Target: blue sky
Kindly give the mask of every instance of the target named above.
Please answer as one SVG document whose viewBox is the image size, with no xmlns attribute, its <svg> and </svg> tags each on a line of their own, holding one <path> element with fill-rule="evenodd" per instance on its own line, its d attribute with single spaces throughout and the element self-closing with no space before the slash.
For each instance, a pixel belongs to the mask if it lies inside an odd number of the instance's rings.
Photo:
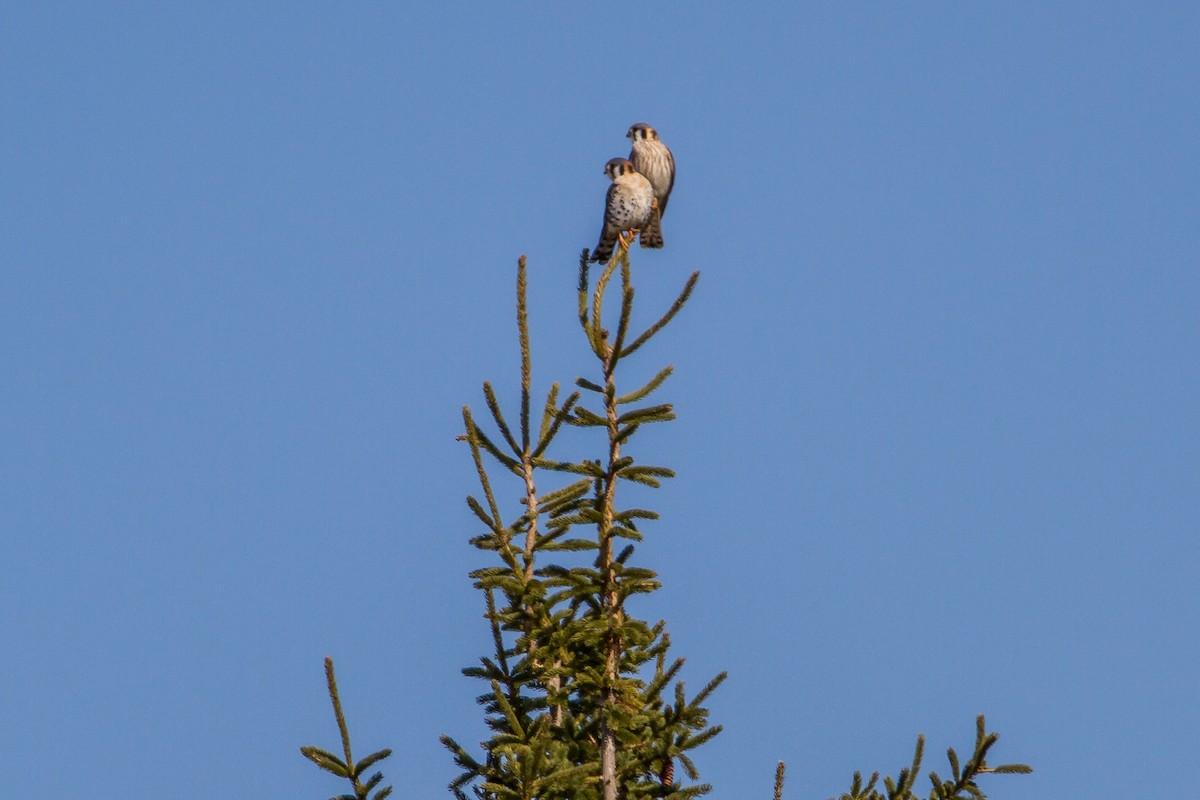
<svg viewBox="0 0 1200 800">
<path fill-rule="evenodd" d="M 697 755 L 715 797 L 769 796 L 775 760 L 789 762 L 788 799 L 826 798 L 845 788 L 854 769 L 897 771 L 923 730 L 936 769 L 947 745 L 968 746 L 977 712 L 1002 734 L 996 760 L 1033 762 L 1036 774 L 987 783 L 993 798 L 1129 797 L 1182 778 L 1200 705 L 1200 321 L 1199 12 L 1189 3 L 919 4 L 451 4 L 345 2 L 26 4 L 10 9 L 0 33 L 0 437 L 0 752 L 0 797 L 325 797 L 343 790 L 297 754 L 300 744 L 336 745 L 320 662 L 334 655 L 358 752 L 394 747 L 386 772 L 402 798 L 441 797 L 454 771 L 436 736 L 482 739 L 474 685 L 457 673 L 489 648 L 479 600 L 465 574 L 482 563 L 464 496 L 475 489 L 468 454 L 454 439 L 485 378 L 513 403 L 517 363 L 512 295 L 517 255 L 529 254 L 536 382 L 543 387 L 592 370 L 573 313 L 576 257 L 598 234 L 608 158 L 627 153 L 626 127 L 642 119 L 658 127 L 680 166 L 662 251 L 633 253 L 640 318 L 651 319 L 695 268 L 703 275 L 685 314 L 631 365 L 630 383 L 672 362 L 677 372 L 663 391 L 680 420 L 639 434 L 636 456 L 676 468 L 679 478 L 648 500 L 663 515 L 639 555 L 666 583 L 640 612 L 667 621 L 691 686 L 731 671 L 710 707 L 726 731 Z"/>
</svg>

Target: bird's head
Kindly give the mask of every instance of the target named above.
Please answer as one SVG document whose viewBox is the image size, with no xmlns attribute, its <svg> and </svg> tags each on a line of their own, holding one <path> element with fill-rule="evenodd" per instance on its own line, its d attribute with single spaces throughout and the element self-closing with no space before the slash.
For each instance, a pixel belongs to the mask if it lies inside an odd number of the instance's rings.
<svg viewBox="0 0 1200 800">
<path fill-rule="evenodd" d="M 634 166 L 628 159 L 619 157 L 610 159 L 606 164 L 604 170 L 605 174 L 611 179 L 615 181 L 619 176 L 635 172 Z"/>
<path fill-rule="evenodd" d="M 653 140 L 658 138 L 658 134 L 654 128 L 642 121 L 631 126 L 627 132 L 627 138 L 629 138 L 634 142 L 645 140 Z"/>
</svg>

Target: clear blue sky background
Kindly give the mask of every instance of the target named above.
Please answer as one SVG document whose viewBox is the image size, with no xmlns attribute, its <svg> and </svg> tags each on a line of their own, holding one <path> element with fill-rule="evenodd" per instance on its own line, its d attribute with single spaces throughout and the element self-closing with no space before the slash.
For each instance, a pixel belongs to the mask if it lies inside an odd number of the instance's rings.
<svg viewBox="0 0 1200 800">
<path fill-rule="evenodd" d="M 1032 761 L 1038 772 L 986 783 L 994 798 L 1133 797 L 1189 785 L 1200 693 L 1200 168 L 1200 13 L 1194 3 L 774 3 L 436 4 L 409 2 L 221 3 L 15 3 L 0 27 L 0 741 L 0 797 L 327 797 L 343 788 L 298 756 L 300 744 L 337 745 L 323 684 L 322 657 L 335 656 L 358 751 L 395 747 L 387 772 L 400 798 L 440 798 L 454 771 L 436 736 L 482 739 L 475 685 L 457 673 L 490 647 L 468 571 L 486 562 L 468 546 L 473 469 L 455 434 L 486 377 L 513 403 L 517 363 L 512 295 L 517 255 L 529 254 L 537 385 L 593 373 L 574 316 L 577 256 L 598 234 L 608 158 L 627 153 L 626 127 L 641 119 L 659 128 L 680 165 L 661 252 L 634 252 L 640 319 L 651 319 L 695 268 L 703 277 L 687 312 L 631 366 L 630 382 L 670 362 L 678 371 L 661 396 L 677 404 L 678 423 L 638 435 L 635 456 L 675 467 L 680 477 L 648 501 L 664 514 L 639 555 L 667 584 L 639 610 L 667 622 L 693 688 L 724 668 L 732 675 L 710 704 L 727 731 L 697 755 L 717 798 L 768 798 L 776 759 L 789 762 L 788 799 L 825 798 L 845 788 L 854 769 L 896 771 L 923 730 L 937 768 L 947 745 L 968 746 L 979 711 L 1002 736 L 995 759 Z"/>
</svg>

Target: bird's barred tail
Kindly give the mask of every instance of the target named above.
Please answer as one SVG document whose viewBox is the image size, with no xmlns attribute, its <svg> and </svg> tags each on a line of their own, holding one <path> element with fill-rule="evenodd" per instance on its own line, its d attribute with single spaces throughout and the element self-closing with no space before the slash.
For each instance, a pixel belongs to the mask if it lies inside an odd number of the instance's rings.
<svg viewBox="0 0 1200 800">
<path fill-rule="evenodd" d="M 606 229 L 603 233 L 593 252 L 590 260 L 593 262 L 606 262 L 611 258 L 615 242 L 617 238 L 615 233 L 611 233 Z"/>
<path fill-rule="evenodd" d="M 640 232 L 639 241 L 642 248 L 664 248 L 664 241 L 661 226 L 661 216 L 656 200 L 650 216 L 650 220 Z"/>
</svg>

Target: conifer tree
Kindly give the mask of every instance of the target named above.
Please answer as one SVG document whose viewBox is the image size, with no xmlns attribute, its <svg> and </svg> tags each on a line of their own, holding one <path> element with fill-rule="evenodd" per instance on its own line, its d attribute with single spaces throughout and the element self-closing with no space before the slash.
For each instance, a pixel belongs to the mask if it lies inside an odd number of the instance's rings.
<svg viewBox="0 0 1200 800">
<path fill-rule="evenodd" d="M 709 722 L 705 701 L 726 676 L 721 672 L 690 697 L 679 677 L 684 659 L 668 657 L 671 643 L 664 620 L 652 624 L 637 617 L 627 601 L 660 588 L 655 571 L 634 563 L 634 552 L 656 512 L 623 505 L 623 488 L 634 484 L 654 488 L 675 474 L 667 467 L 636 462 L 626 447 L 642 426 L 674 420 L 672 404 L 649 401 L 673 372 L 665 365 L 647 383 L 629 388 L 619 367 L 674 319 L 694 290 L 699 273 L 691 274 L 677 297 L 656 322 L 638 333 L 632 329 L 634 291 L 628 250 L 622 246 L 591 283 L 587 249 L 581 253 L 577 291 L 578 319 L 595 368 L 565 399 L 558 382 L 551 385 L 535 419 L 524 256 L 518 260 L 516 310 L 520 359 L 520 393 L 514 427 L 489 381 L 482 384 L 491 432 L 482 427 L 469 407 L 463 409 L 464 434 L 479 481 L 479 494 L 466 500 L 482 531 L 470 541 L 492 561 L 469 574 L 482 595 L 492 652 L 462 672 L 487 684 L 478 700 L 491 733 L 477 757 L 448 735 L 441 738 L 461 771 L 448 787 L 458 800 L 552 800 L 647 800 L 670 797 L 687 800 L 707 792 L 690 754 L 722 730 Z M 979 715 L 973 756 L 961 765 L 954 749 L 948 750 L 950 780 L 931 772 L 930 800 L 984 798 L 975 781 L 982 774 L 1032 771 L 1023 764 L 989 767 L 985 758 L 997 739 Z M 330 661 L 326 660 L 327 680 L 346 759 L 312 746 L 301 752 L 324 770 L 350 781 L 354 792 L 333 800 L 384 800 L 391 786 L 368 797 L 383 775 L 360 782 L 364 770 L 391 753 L 385 749 L 355 764 Z M 859 772 L 838 800 L 913 800 L 925 748 L 920 736 L 912 763 L 880 786 L 878 772 L 865 782 Z M 557 438 L 565 426 L 581 428 L 587 442 L 583 453 L 559 454 Z M 519 487 L 521 502 L 512 512 L 501 508 L 497 488 Z M 784 764 L 778 763 L 773 800 L 782 799 Z M 606 311 L 606 297 L 615 289 L 620 306 Z M 677 763 L 691 783 L 674 781 Z"/>
<path fill-rule="evenodd" d="M 328 690 L 341 740 L 344 758 L 340 758 L 331 752 L 315 746 L 301 747 L 301 753 L 325 771 L 350 782 L 353 793 L 338 796 L 330 800 L 384 800 L 391 794 L 393 787 L 389 785 L 378 789 L 373 796 L 371 792 L 383 781 L 383 773 L 378 771 L 364 781 L 367 770 L 391 755 L 390 748 L 378 751 L 356 762 L 353 758 L 348 727 L 345 719 L 337 686 L 332 658 L 326 656 L 325 669 Z"/>
<path fill-rule="evenodd" d="M 693 782 L 699 778 L 688 752 L 718 734 L 702 704 L 726 675 L 717 675 L 691 698 L 677 679 L 684 660 L 668 658 L 670 643 L 663 621 L 652 625 L 630 613 L 628 598 L 658 589 L 656 573 L 632 561 L 644 524 L 658 518 L 651 510 L 621 506 L 618 489 L 629 482 L 656 488 L 674 473 L 666 467 L 638 463 L 622 449 L 642 426 L 674 419 L 670 404 L 647 402 L 672 373 L 666 366 L 645 384 L 628 389 L 620 380 L 622 361 L 648 343 L 682 308 L 699 277 L 693 274 L 676 300 L 656 323 L 638 334 L 631 329 L 634 294 L 628 252 L 623 249 L 606 265 L 592 289 L 586 250 L 579 264 L 578 318 L 597 370 L 594 377 L 576 379 L 577 390 L 559 403 L 560 385 L 550 386 L 536 433 L 531 424 L 532 386 L 524 259 L 518 262 L 517 317 L 521 357 L 521 391 L 517 429 L 509 425 L 490 383 L 482 391 L 497 435 L 491 437 L 477 423 L 469 408 L 464 409 L 465 434 L 478 474 L 483 500 L 470 497 L 467 502 L 485 531 L 471 542 L 500 561 L 470 574 L 484 594 L 494 653 L 464 673 L 488 682 L 490 691 L 480 697 L 493 733 L 478 760 L 449 736 L 442 739 L 463 771 L 450 788 L 462 800 L 469 785 L 478 797 L 610 799 L 697 796 L 709 787 L 674 782 L 676 759 Z M 489 464 L 502 475 L 509 472 L 524 490 L 523 507 L 507 521 L 496 503 Z M 551 446 L 564 423 L 593 432 L 592 451 L 572 459 L 551 456 Z M 618 274 L 620 303 L 612 333 L 604 325 L 605 299 Z M 555 487 L 540 494 L 539 483 Z"/>
</svg>

